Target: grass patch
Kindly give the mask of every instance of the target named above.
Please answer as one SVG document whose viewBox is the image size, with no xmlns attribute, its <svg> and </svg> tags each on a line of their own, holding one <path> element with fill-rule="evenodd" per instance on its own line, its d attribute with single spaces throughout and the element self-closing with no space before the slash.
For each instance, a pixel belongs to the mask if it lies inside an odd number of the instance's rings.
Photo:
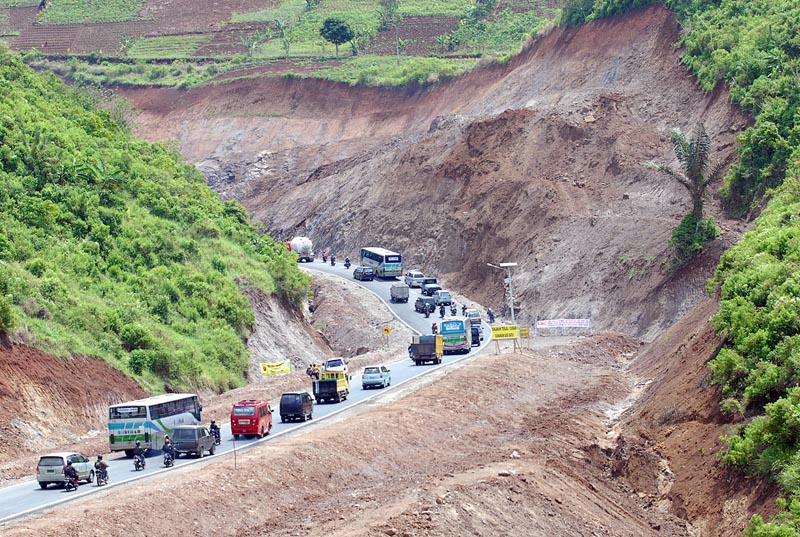
<svg viewBox="0 0 800 537">
<path fill-rule="evenodd" d="M 473 69 L 478 61 L 474 59 L 450 59 L 419 57 L 401 57 L 399 66 L 395 57 L 374 55 L 365 55 L 352 58 L 338 66 L 324 67 L 317 71 L 313 76 L 355 85 L 400 87 L 404 86 L 415 87 L 424 87 L 458 75 Z"/>
<path fill-rule="evenodd" d="M 195 35 L 171 36 L 144 38 L 138 40 L 132 45 L 127 54 L 129 58 L 138 59 L 166 59 L 189 58 L 202 46 L 210 41 L 212 35 Z"/>
<path fill-rule="evenodd" d="M 54 24 L 73 24 L 111 22 L 120 22 L 140 20 L 139 13 L 143 4 L 143 0 L 49 0 L 46 8 L 39 13 L 38 20 L 45 23 Z"/>
</svg>

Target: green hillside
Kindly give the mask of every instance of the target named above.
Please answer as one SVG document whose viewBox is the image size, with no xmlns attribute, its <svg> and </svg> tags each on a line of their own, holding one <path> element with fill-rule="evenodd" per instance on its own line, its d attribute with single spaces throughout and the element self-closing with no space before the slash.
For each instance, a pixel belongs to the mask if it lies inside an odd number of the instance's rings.
<svg viewBox="0 0 800 537">
<path fill-rule="evenodd" d="M 723 257 L 709 289 L 720 294 L 721 306 L 713 320 L 727 344 L 710 364 L 715 382 L 722 387 L 724 398 L 722 410 L 740 423 L 725 440 L 729 449 L 720 455 L 726 464 L 779 483 L 786 495 L 780 502 L 781 513 L 769 524 L 756 514 L 746 534 L 753 536 L 800 536 L 800 4 L 792 0 L 669 0 L 664 3 L 678 14 L 686 31 L 681 42 L 684 48 L 683 62 L 694 72 L 703 88 L 709 92 L 722 80 L 731 88 L 731 98 L 756 118 L 755 126 L 746 130 L 739 138 L 739 161 L 733 165 L 721 193 L 726 211 L 735 216 L 759 216 L 755 229 Z M 621 13 L 652 2 L 647 0 L 568 0 L 562 14 L 562 24 L 575 24 Z"/>
<path fill-rule="evenodd" d="M 100 357 L 138 378 L 150 391 L 205 386 L 219 391 L 243 384 L 249 360 L 244 341 L 254 326 L 254 313 L 243 291 L 256 290 L 278 296 L 287 303 L 299 303 L 309 291 L 309 281 L 280 243 L 258 233 L 239 204 L 220 201 L 196 169 L 183 163 L 180 154 L 162 145 L 141 142 L 113 121 L 108 113 L 97 109 L 90 95 L 64 85 L 52 75 L 35 73 L 4 47 L 0 48 L 0 330 L 57 355 L 83 354 Z"/>
</svg>

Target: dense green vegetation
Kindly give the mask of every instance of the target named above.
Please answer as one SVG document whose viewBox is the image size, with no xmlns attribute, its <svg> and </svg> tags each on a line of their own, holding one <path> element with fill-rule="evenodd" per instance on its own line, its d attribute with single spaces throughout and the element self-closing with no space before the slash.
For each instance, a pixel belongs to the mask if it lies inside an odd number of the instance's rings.
<svg viewBox="0 0 800 537">
<path fill-rule="evenodd" d="M 259 234 L 249 223 L 244 209 L 235 202 L 221 202 L 194 167 L 183 164 L 178 153 L 162 145 L 140 142 L 98 108 L 89 94 L 63 85 L 54 76 L 34 73 L 14 54 L 0 46 L 0 284 L 0 331 L 10 328 L 49 352 L 64 355 L 77 353 L 100 357 L 135 376 L 152 391 L 202 385 L 221 391 L 244 383 L 249 358 L 244 343 L 254 324 L 254 313 L 244 293 L 251 289 L 275 294 L 288 303 L 299 303 L 308 293 L 309 283 L 283 245 Z"/>
<path fill-rule="evenodd" d="M 715 328 L 726 337 L 726 345 L 709 364 L 715 381 L 722 386 L 724 412 L 746 417 L 745 424 L 724 439 L 729 447 L 722 460 L 742 470 L 776 480 L 786 493 L 779 516 L 767 524 L 757 515 L 745 534 L 755 536 L 800 536 L 800 4 L 793 0 L 670 0 L 663 2 L 678 13 L 686 30 L 680 44 L 684 46 L 683 62 L 696 74 L 702 87 L 708 92 L 722 80 L 730 86 L 732 99 L 756 117 L 756 124 L 740 136 L 739 160 L 728 175 L 722 193 L 725 207 L 733 216 L 756 212 L 766 199 L 770 200 L 751 233 L 724 255 L 709 288 L 720 293 L 721 306 L 713 320 Z M 562 14 L 562 24 L 575 24 L 622 12 L 650 2 L 641 0 L 569 0 Z"/>
<path fill-rule="evenodd" d="M 38 18 L 40 22 L 51 24 L 73 24 L 107 22 L 120 22 L 137 20 L 144 0 L 47 0 L 47 7 L 39 13 Z"/>
</svg>

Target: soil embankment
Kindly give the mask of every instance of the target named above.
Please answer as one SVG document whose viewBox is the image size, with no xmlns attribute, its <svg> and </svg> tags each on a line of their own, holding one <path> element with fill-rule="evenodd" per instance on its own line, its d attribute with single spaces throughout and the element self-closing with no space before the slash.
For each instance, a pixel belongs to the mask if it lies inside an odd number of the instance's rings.
<svg viewBox="0 0 800 537">
<path fill-rule="evenodd" d="M 493 65 L 425 92 L 355 88 L 323 81 L 296 79 L 247 79 L 190 91 L 147 89 L 126 92 L 138 109 L 138 132 L 150 139 L 176 139 L 188 160 L 197 163 L 223 197 L 239 199 L 280 239 L 296 234 L 312 237 L 316 244 L 353 257 L 365 244 L 382 245 L 405 254 L 406 265 L 437 271 L 446 284 L 499 311 L 504 305 L 502 276 L 486 266 L 487 262 L 518 261 L 514 279 L 519 319 L 590 317 L 598 329 L 612 329 L 651 340 L 703 298 L 705 282 L 724 248 L 739 237 L 745 226 L 723 218 L 713 200 L 706 205 L 723 229 L 723 235 L 691 272 L 677 276 L 671 271 L 669 241 L 672 230 L 689 210 L 689 196 L 680 184 L 645 167 L 646 161 L 674 162 L 668 129 L 690 130 L 698 120 L 706 123 L 718 159 L 732 151 L 735 137 L 750 120 L 729 103 L 724 91 L 705 96 L 679 62 L 677 21 L 663 6 L 654 5 L 622 18 L 597 21 L 582 28 L 554 30 L 506 65 Z"/>
</svg>

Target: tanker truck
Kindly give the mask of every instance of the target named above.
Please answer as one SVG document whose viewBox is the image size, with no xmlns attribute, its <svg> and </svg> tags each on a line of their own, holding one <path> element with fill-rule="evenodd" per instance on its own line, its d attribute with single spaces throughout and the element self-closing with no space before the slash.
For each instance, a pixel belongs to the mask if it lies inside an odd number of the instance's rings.
<svg viewBox="0 0 800 537">
<path fill-rule="evenodd" d="M 299 262 L 314 262 L 314 256 L 312 248 L 312 241 L 306 237 L 294 237 L 287 244 L 289 250 L 297 254 Z"/>
</svg>

